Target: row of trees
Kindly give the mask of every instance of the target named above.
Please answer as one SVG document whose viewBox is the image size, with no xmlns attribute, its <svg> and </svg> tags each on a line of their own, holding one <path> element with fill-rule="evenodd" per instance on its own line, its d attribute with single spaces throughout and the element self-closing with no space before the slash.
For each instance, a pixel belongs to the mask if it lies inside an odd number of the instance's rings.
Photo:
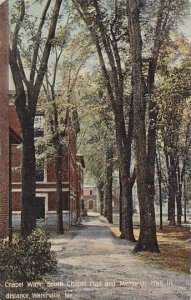
<svg viewBox="0 0 191 300">
<path fill-rule="evenodd" d="M 174 27 L 178 18 L 184 11 L 188 2 L 186 1 L 130 1 L 112 1 L 109 8 L 106 1 L 72 1 L 80 16 L 87 26 L 97 51 L 104 81 L 114 118 L 114 124 L 116 135 L 116 141 L 120 174 L 121 190 L 121 237 L 129 240 L 134 241 L 132 216 L 132 181 L 133 174 L 131 173 L 132 165 L 132 143 L 133 139 L 135 143 L 134 149 L 136 160 L 136 173 L 140 211 L 140 234 L 138 242 L 134 251 L 140 251 L 145 250 L 159 252 L 156 236 L 156 229 L 154 205 L 155 189 L 154 191 L 156 147 L 156 135 L 158 110 L 158 106 L 155 95 L 156 77 L 160 61 L 160 57 L 161 51 L 170 37 L 170 32 Z M 128 112 L 126 116 L 125 112 L 124 104 L 126 96 L 128 99 Z"/>
<path fill-rule="evenodd" d="M 190 116 L 187 112 L 190 87 L 190 68 L 187 58 L 190 54 L 190 45 L 183 39 L 185 47 L 183 52 L 172 32 L 188 7 L 189 0 L 159 0 L 155 1 L 121 0 L 106 1 L 96 0 L 83 1 L 79 0 L 63 1 L 63 9 L 72 13 L 72 25 L 77 34 L 84 32 L 85 40 L 79 35 L 86 47 L 73 62 L 74 72 L 71 78 L 71 60 L 66 62 L 60 72 L 59 78 L 63 78 L 62 85 L 68 86 L 60 98 L 56 98 L 55 90 L 57 86 L 60 59 L 68 42 L 71 26 L 67 31 L 68 22 L 63 26 L 67 14 L 60 14 L 62 0 L 55 0 L 54 5 L 49 1 L 41 1 L 43 8 L 42 16 L 32 21 L 30 14 L 30 4 L 26 13 L 26 1 L 20 0 L 15 8 L 21 12 L 19 16 L 13 16 L 13 21 L 16 25 L 11 39 L 10 64 L 16 88 L 16 107 L 21 126 L 23 139 L 22 185 L 22 233 L 27 236 L 35 226 L 34 202 L 35 192 L 35 170 L 34 119 L 40 91 L 43 85 L 46 98 L 53 139 L 56 156 L 57 178 L 59 184 L 60 164 L 59 160 L 63 134 L 59 130 L 59 121 L 69 108 L 84 107 L 80 111 L 82 122 L 85 118 L 88 127 L 84 125 L 79 143 L 87 158 L 86 164 L 96 180 L 102 202 L 102 209 L 111 223 L 112 221 L 112 179 L 113 169 L 119 168 L 120 180 L 120 216 L 121 238 L 134 241 L 132 213 L 133 209 L 132 190 L 136 176 L 140 211 L 140 236 L 134 251 L 148 250 L 154 252 L 159 252 L 157 241 L 154 203 L 156 195 L 155 190 L 155 171 L 157 167 L 160 206 L 162 211 L 162 193 L 166 188 L 169 198 L 169 220 L 173 226 L 175 222 L 175 200 L 177 204 L 177 224 L 181 224 L 181 202 L 183 182 L 188 179 L 190 156 Z M 54 60 L 53 75 L 49 79 L 47 69 L 51 48 L 57 56 Z M 61 197 L 58 183 L 58 227 L 62 228 Z M 93 74 L 92 67 L 96 52 L 100 67 Z M 88 58 L 88 62 L 80 75 L 80 71 Z M 29 77 L 25 71 L 26 66 L 29 70 Z M 86 73 L 87 68 L 91 69 L 91 74 Z M 75 104 L 71 103 L 71 95 Z M 28 33 L 28 39 L 23 37 Z M 103 189 L 106 193 L 103 199 Z M 71 46 L 70 51 L 75 55 Z M 68 78 L 63 74 L 69 74 Z"/>
<path fill-rule="evenodd" d="M 22 235 L 25 236 L 29 235 L 36 226 L 35 208 L 34 204 L 36 179 L 34 133 L 34 123 L 38 99 L 45 75 L 53 41 L 55 36 L 62 0 L 56 0 L 53 8 L 51 6 L 51 0 L 47 1 L 43 9 L 42 15 L 39 22 L 36 19 L 31 25 L 30 16 L 27 10 L 29 3 L 22 0 L 16 2 L 16 11 L 12 17 L 15 24 L 14 30 L 11 39 L 9 60 L 16 91 L 16 97 L 15 104 L 21 127 L 23 144 L 22 151 L 22 203 L 21 226 Z M 47 21 L 48 12 L 50 8 L 52 8 L 52 12 L 49 20 Z M 27 57 L 30 57 L 30 63 L 22 61 Z M 47 31 L 46 36 L 43 36 L 43 31 Z M 26 67 L 29 73 L 28 77 L 26 73 Z M 16 14 L 19 10 L 19 16 Z"/>
<path fill-rule="evenodd" d="M 67 133 L 71 125 L 70 120 L 72 115 L 76 113 L 76 109 L 73 95 L 79 73 L 88 56 L 91 52 L 89 42 L 82 31 L 80 36 L 76 33 L 76 25 L 67 4 L 62 1 L 56 1 L 53 5 L 52 1 L 35 1 L 31 6 L 31 2 L 18 0 L 12 8 L 11 21 L 14 27 L 11 35 L 10 52 L 10 64 L 16 91 L 16 97 L 15 104 L 21 127 L 23 144 L 22 151 L 22 199 L 21 230 L 23 236 L 28 236 L 36 226 L 35 203 L 36 168 L 44 168 L 44 162 L 54 161 L 56 177 L 57 233 L 64 233 L 62 210 L 63 206 L 62 191 L 62 157 L 64 149 L 68 142 L 67 137 Z M 43 138 L 35 139 L 35 115 L 38 108 L 44 115 L 45 120 L 49 125 L 46 134 Z M 33 5 L 39 8 L 40 15 L 35 15 L 33 9 Z"/>
<path fill-rule="evenodd" d="M 158 95 L 158 102 L 160 109 L 158 120 L 157 143 L 157 168 L 159 184 L 164 189 L 167 191 L 169 200 L 168 205 L 168 218 L 170 225 L 181 225 L 181 217 L 183 213 L 182 204 L 183 186 L 190 174 L 190 145 L 191 141 L 190 136 L 191 125 L 190 112 L 190 101 L 189 97 L 190 93 L 190 62 L 185 58 L 179 68 L 175 67 L 164 76 L 164 80 L 157 91 Z M 184 220 L 186 223 L 186 195 L 185 193 L 184 212 Z M 160 187 L 159 195 L 159 199 L 162 199 L 162 190 Z M 175 207 L 176 205 L 177 216 L 177 220 L 175 220 Z"/>
</svg>

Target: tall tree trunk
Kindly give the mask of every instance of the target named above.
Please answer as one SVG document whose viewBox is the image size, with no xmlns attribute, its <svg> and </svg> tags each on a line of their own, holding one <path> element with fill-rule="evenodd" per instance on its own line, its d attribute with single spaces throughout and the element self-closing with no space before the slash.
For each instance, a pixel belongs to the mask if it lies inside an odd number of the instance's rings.
<svg viewBox="0 0 191 300">
<path fill-rule="evenodd" d="M 166 150 L 166 147 L 164 147 L 164 151 L 166 164 L 168 179 L 167 177 L 168 194 L 168 222 L 170 219 L 170 206 L 169 204 L 170 200 L 170 190 L 169 186 L 170 182 L 169 180 L 170 176 L 170 167 L 169 158 L 168 154 Z"/>
<path fill-rule="evenodd" d="M 129 26 L 130 48 L 132 57 L 132 84 L 134 104 L 134 118 L 135 140 L 135 149 L 137 168 L 136 167 L 137 182 L 138 194 L 140 209 L 140 233 L 138 242 L 134 250 L 134 252 L 142 251 L 159 252 L 159 250 L 156 235 L 156 229 L 154 205 L 154 197 L 148 193 L 150 193 L 150 181 L 153 180 L 149 178 L 148 161 L 147 150 L 144 107 L 145 107 L 143 92 L 142 55 L 142 42 L 139 15 L 139 8 L 136 0 L 129 0 L 127 3 L 128 18 Z"/>
<path fill-rule="evenodd" d="M 182 220 L 181 221 L 182 215 L 182 185 L 180 173 L 179 163 L 178 162 L 177 171 L 177 190 L 176 197 L 177 213 L 177 225 L 180 226 L 181 226 Z"/>
<path fill-rule="evenodd" d="M 169 168 L 170 168 L 168 176 L 169 178 L 168 177 L 169 198 L 168 207 L 169 205 L 169 225 L 171 226 L 175 226 L 176 223 L 175 218 L 175 210 L 176 192 L 176 167 L 174 158 L 171 154 L 170 156 L 170 164 Z"/>
<path fill-rule="evenodd" d="M 113 222 L 113 213 L 112 202 L 113 194 L 112 196 L 113 178 L 113 147 L 111 146 L 107 148 L 106 159 L 106 174 L 105 193 L 105 215 L 108 221 L 112 224 Z"/>
<path fill-rule="evenodd" d="M 25 17 L 26 10 L 25 9 L 25 1 L 20 1 L 20 12 L 14 30 L 12 37 L 12 43 L 10 44 L 9 61 L 11 69 L 16 90 L 16 101 L 15 99 L 16 108 L 20 123 L 22 132 L 23 144 L 22 171 L 22 194 L 21 223 L 21 232 L 23 236 L 28 236 L 36 226 L 35 199 L 36 176 L 34 136 L 34 119 L 36 111 L 37 102 L 47 67 L 52 45 L 51 41 L 54 39 L 62 0 L 56 0 L 53 9 L 50 19 L 50 24 L 44 44 L 45 45 L 41 48 L 42 56 L 38 62 L 41 35 L 44 27 L 47 13 L 52 1 L 47 1 L 43 11 L 41 21 L 36 31 L 37 38 L 34 43 L 34 47 L 32 50 L 32 55 L 31 64 L 29 69 L 29 76 L 26 76 L 19 50 L 19 36 L 23 21 Z M 36 73 L 37 61 L 39 67 Z"/>
<path fill-rule="evenodd" d="M 160 174 L 158 178 L 159 182 L 159 197 L 160 213 L 160 229 L 163 229 L 163 210 L 162 195 L 162 183 L 161 176 Z"/>
<path fill-rule="evenodd" d="M 56 154 L 55 158 L 55 162 L 56 180 L 56 200 L 57 218 L 57 232 L 58 234 L 62 234 L 64 233 L 63 222 L 63 214 L 62 212 L 63 208 L 62 185 L 62 147 L 58 141 L 57 145 L 55 145 Z"/>
<path fill-rule="evenodd" d="M 22 154 L 22 192 L 21 199 L 22 197 L 21 220 L 21 232 L 24 237 L 28 236 L 35 229 L 36 225 L 35 197 L 36 179 L 35 151 L 34 138 L 34 117 L 29 116 L 21 119 L 22 124 L 22 137 L 23 141 Z"/>
<path fill-rule="evenodd" d="M 126 133 L 123 115 L 120 111 L 120 115 L 117 114 L 115 117 L 116 123 L 116 136 L 118 151 L 119 159 L 119 163 L 121 183 L 120 188 L 121 186 L 121 238 L 129 240 L 134 242 L 135 240 L 133 229 L 132 208 L 132 189 L 130 169 L 131 163 L 131 151 L 130 149 L 131 145 L 129 145 Z"/>
<path fill-rule="evenodd" d="M 178 191 L 178 193 L 176 197 L 177 213 L 177 226 L 181 226 L 182 222 L 182 201 L 180 191 Z"/>
<path fill-rule="evenodd" d="M 104 213 L 104 192 L 102 186 L 101 188 L 99 184 L 98 186 L 98 190 L 100 203 L 100 213 L 103 217 Z"/>
<path fill-rule="evenodd" d="M 78 1 L 72 0 L 80 15 L 88 27 L 97 50 L 98 55 L 109 98 L 115 118 L 116 136 L 119 158 L 119 166 L 121 174 L 121 187 L 122 219 L 121 238 L 134 241 L 132 216 L 131 207 L 132 205 L 130 197 L 129 199 L 130 183 L 131 150 L 131 140 L 127 136 L 125 126 L 125 121 L 123 112 L 124 98 L 124 79 L 123 70 L 121 62 L 120 51 L 119 51 L 117 38 L 111 28 L 112 42 L 108 37 L 107 31 L 102 18 L 101 7 L 99 1 L 95 0 L 88 4 L 83 1 Z M 95 15 L 93 19 L 88 11 L 89 5 L 94 7 L 95 11 Z"/>
<path fill-rule="evenodd" d="M 186 179 L 184 176 L 184 222 L 186 225 L 187 221 L 187 204 L 186 189 Z"/>
<path fill-rule="evenodd" d="M 13 234 L 12 217 L 12 148 L 10 136 L 9 137 L 9 242 L 11 245 L 12 241 Z"/>
<path fill-rule="evenodd" d="M 55 101 L 55 95 L 54 86 L 52 86 L 52 96 L 51 100 L 52 102 L 53 112 L 54 112 L 50 119 L 50 126 L 52 134 L 52 141 L 54 146 L 55 156 L 54 165 L 55 163 L 56 183 L 56 201 L 57 221 L 57 232 L 58 234 L 62 234 L 64 233 L 63 222 L 63 207 L 62 186 L 62 162 L 63 148 L 61 142 L 62 137 L 60 136 L 59 131 L 59 125 L 58 108 Z M 70 207 L 69 209 L 69 226 L 70 224 Z M 69 207 L 70 205 L 70 198 L 69 200 Z"/>
<path fill-rule="evenodd" d="M 126 239 L 134 242 L 135 240 L 133 230 L 133 218 L 132 220 L 133 212 L 132 193 L 132 185 L 130 181 L 130 178 L 127 173 L 125 166 L 121 166 L 121 214 L 121 237 L 122 239 Z"/>
<path fill-rule="evenodd" d="M 158 177 L 159 191 L 159 199 L 160 215 L 160 228 L 162 231 L 163 227 L 163 209 L 162 192 L 162 180 L 161 167 L 160 158 L 160 153 L 158 158 L 157 152 L 156 154 L 156 159 L 157 173 Z"/>
<path fill-rule="evenodd" d="M 119 172 L 119 188 L 120 186 L 119 195 L 119 228 L 121 232 L 122 230 L 122 186 L 121 179 L 120 170 Z"/>
</svg>

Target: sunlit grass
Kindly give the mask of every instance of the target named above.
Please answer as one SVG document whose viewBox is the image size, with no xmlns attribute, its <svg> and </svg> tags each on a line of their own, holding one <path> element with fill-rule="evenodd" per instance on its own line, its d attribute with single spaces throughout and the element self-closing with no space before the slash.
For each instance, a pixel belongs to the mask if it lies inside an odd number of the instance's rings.
<svg viewBox="0 0 191 300">
<path fill-rule="evenodd" d="M 166 226 L 163 230 L 157 229 L 157 238 L 159 246 L 161 253 L 157 254 L 145 252 L 138 253 L 136 256 L 148 262 L 152 262 L 152 263 L 167 267 L 167 268 L 186 273 L 190 273 L 190 267 L 191 251 L 189 243 L 190 236 L 189 227 L 172 227 Z M 120 237 L 120 230 L 116 227 L 111 227 L 111 231 L 116 237 Z M 135 228 L 134 231 L 135 238 L 138 239 L 139 233 L 139 229 Z"/>
</svg>

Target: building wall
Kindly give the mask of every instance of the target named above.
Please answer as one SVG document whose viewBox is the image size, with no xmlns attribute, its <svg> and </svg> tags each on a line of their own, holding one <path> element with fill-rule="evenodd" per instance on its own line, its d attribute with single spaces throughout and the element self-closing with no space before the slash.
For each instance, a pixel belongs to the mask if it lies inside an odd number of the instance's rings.
<svg viewBox="0 0 191 300">
<path fill-rule="evenodd" d="M 78 216 L 82 215 L 83 214 L 85 209 L 84 204 L 83 192 L 84 180 L 84 170 L 85 166 L 84 161 L 82 156 L 78 156 L 77 159 L 77 212 Z"/>
<path fill-rule="evenodd" d="M 69 141 L 68 148 L 64 150 L 62 158 L 62 177 L 63 199 L 63 212 L 70 211 L 68 219 L 72 222 L 76 219 L 77 215 L 79 215 L 77 211 L 78 193 L 78 179 L 81 184 L 81 177 L 82 171 L 78 175 L 78 170 L 76 148 L 76 135 L 75 130 L 71 129 L 67 138 Z M 49 160 L 45 165 L 44 178 L 44 182 L 36 182 L 36 196 L 46 198 L 45 213 L 47 218 L 53 217 L 53 214 L 56 214 L 56 182 L 55 169 L 53 160 Z M 22 149 L 16 145 L 12 145 L 12 177 L 13 181 L 12 186 L 13 211 L 15 215 L 18 215 L 21 210 L 21 172 L 20 174 L 21 168 Z M 19 126 L 18 125 L 18 119 L 16 119 L 14 106 L 10 108 L 10 119 L 14 118 L 15 127 Z M 80 190 L 80 194 L 82 193 Z"/>
<path fill-rule="evenodd" d="M 8 51 L 7 16 L 7 5 L 5 0 L 0 6 L 0 237 L 8 237 L 8 206 L 9 206 L 8 202 L 9 196 L 8 198 L 9 192 L 9 137 L 8 114 L 8 94 L 7 96 L 8 88 Z"/>
<path fill-rule="evenodd" d="M 98 212 L 99 210 L 99 199 L 97 187 L 93 186 L 84 186 L 83 191 L 83 195 L 85 210 L 88 211 L 94 211 Z"/>
<path fill-rule="evenodd" d="M 18 117 L 14 104 L 12 102 L 14 101 L 15 97 L 15 95 L 9 93 L 9 125 L 20 138 L 21 136 L 21 130 L 19 121 Z"/>
<path fill-rule="evenodd" d="M 68 171 L 69 191 L 69 207 L 71 215 L 70 218 L 71 220 L 75 220 L 76 219 L 78 214 L 77 211 L 78 194 L 77 191 L 77 182 L 78 178 L 77 169 L 77 156 L 76 137 L 77 139 L 76 133 L 74 129 L 70 123 L 70 127 L 68 131 L 68 143 L 69 141 L 68 148 Z"/>
<path fill-rule="evenodd" d="M 68 153 L 63 153 L 62 160 L 62 174 L 63 182 L 67 182 L 69 181 L 68 178 Z M 56 180 L 55 171 L 54 162 L 52 161 L 48 161 L 47 164 L 47 182 L 55 182 Z"/>
<path fill-rule="evenodd" d="M 12 169 L 13 167 L 12 176 L 12 181 L 15 183 L 21 183 L 21 157 L 22 153 L 21 152 L 21 148 L 18 148 L 18 145 L 13 145 L 11 146 L 12 160 Z"/>
</svg>

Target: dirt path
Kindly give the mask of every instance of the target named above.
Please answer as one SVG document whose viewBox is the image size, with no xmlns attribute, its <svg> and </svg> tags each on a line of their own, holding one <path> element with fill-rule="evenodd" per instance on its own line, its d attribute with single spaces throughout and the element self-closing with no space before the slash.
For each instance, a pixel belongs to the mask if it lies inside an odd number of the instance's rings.
<svg viewBox="0 0 191 300">
<path fill-rule="evenodd" d="M 96 299 L 105 300 L 118 300 L 122 299 L 131 300 L 156 300 L 154 299 L 175 300 L 190 299 L 188 291 L 189 285 L 189 280 L 187 276 L 173 272 L 154 266 L 145 263 L 131 253 L 133 245 L 125 241 L 119 240 L 112 236 L 110 230 L 109 225 L 99 218 L 99 216 L 88 216 L 76 230 L 73 237 L 69 236 L 63 239 L 53 238 L 53 248 L 56 252 L 59 270 L 58 274 L 54 275 L 49 278 L 52 286 L 49 290 L 51 292 L 58 292 L 63 300 L 67 298 L 86 300 Z"/>
</svg>

